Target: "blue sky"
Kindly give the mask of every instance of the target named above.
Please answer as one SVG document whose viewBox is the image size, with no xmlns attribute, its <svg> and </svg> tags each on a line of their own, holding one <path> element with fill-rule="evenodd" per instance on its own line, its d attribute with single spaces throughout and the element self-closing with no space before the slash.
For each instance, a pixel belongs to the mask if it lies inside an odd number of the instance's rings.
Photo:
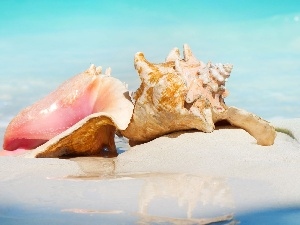
<svg viewBox="0 0 300 225">
<path fill-rule="evenodd" d="M 181 48 L 184 43 L 189 44 L 197 58 L 205 62 L 209 61 L 227 63 L 231 63 L 235 66 L 227 85 L 231 95 L 225 100 L 227 104 L 246 109 L 266 118 L 281 117 L 300 117 L 299 89 L 300 75 L 300 1 L 232 0 L 205 0 L 183 1 L 175 0 L 161 1 L 157 0 L 147 1 L 78 1 L 74 0 L 52 1 L 0 0 L 0 118 L 12 117 L 20 109 L 48 93 L 64 80 L 84 70 L 92 63 L 105 67 L 112 66 L 112 75 L 129 84 L 129 88 L 133 90 L 139 86 L 139 79 L 133 67 L 133 57 L 136 52 L 143 51 L 148 60 L 157 63 L 162 61 L 173 47 Z"/>
</svg>

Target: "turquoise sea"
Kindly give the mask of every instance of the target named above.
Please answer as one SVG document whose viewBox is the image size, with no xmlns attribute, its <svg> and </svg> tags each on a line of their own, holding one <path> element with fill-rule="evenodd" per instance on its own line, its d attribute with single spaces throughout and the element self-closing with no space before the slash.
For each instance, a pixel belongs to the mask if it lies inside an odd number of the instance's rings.
<svg viewBox="0 0 300 225">
<path fill-rule="evenodd" d="M 182 49 L 183 43 L 188 43 L 197 58 L 205 62 L 233 63 L 234 69 L 226 85 L 230 93 L 226 100 L 227 104 L 248 110 L 266 119 L 300 117 L 300 102 L 297 98 L 300 94 L 300 1 L 239 0 L 216 1 L 200 0 L 181 1 L 177 0 L 155 1 L 96 1 L 90 0 L 84 1 L 68 0 L 64 1 L 4 0 L 0 2 L 1 13 L 0 20 L 0 145 L 4 130 L 8 123 L 21 109 L 46 95 L 53 90 L 63 81 L 87 69 L 91 63 L 112 68 L 112 75 L 129 84 L 129 90 L 135 90 L 139 85 L 139 79 L 133 65 L 133 57 L 136 52 L 142 51 L 149 61 L 158 63 L 163 61 L 170 50 L 175 47 Z"/>
<path fill-rule="evenodd" d="M 182 51 L 182 45 L 187 42 L 197 58 L 205 62 L 211 61 L 215 63 L 232 63 L 234 68 L 226 86 L 230 93 L 226 100 L 227 105 L 245 109 L 267 119 L 300 117 L 300 1 L 290 0 L 250 0 L 193 0 L 183 1 L 179 0 L 149 1 L 127 0 L 102 1 L 92 0 L 39 1 L 31 0 L 1 0 L 0 5 L 0 142 L 1 147 L 5 129 L 9 122 L 20 110 L 48 94 L 65 80 L 85 70 L 92 64 L 100 65 L 104 68 L 111 67 L 113 76 L 127 83 L 133 92 L 139 85 L 139 79 L 133 65 L 134 54 L 139 51 L 143 52 L 148 60 L 155 63 L 162 62 L 172 48 L 177 47 Z M 282 215 L 272 210 L 269 215 Z"/>
</svg>

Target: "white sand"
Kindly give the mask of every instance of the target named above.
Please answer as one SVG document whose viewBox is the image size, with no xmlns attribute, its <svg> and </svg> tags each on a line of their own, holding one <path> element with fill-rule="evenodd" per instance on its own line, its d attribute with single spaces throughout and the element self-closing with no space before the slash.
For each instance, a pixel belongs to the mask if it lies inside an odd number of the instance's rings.
<svg viewBox="0 0 300 225">
<path fill-rule="evenodd" d="M 282 205 L 291 205 L 295 204 L 300 205 L 300 145 L 297 139 L 300 140 L 300 119 L 288 120 L 274 121 L 274 125 L 280 127 L 290 130 L 296 139 L 294 139 L 283 133 L 278 132 L 273 146 L 260 146 L 256 144 L 256 140 L 246 132 L 240 129 L 220 128 L 211 133 L 196 132 L 171 134 L 154 140 L 148 143 L 134 147 L 130 150 L 119 156 L 116 161 L 116 172 L 140 172 L 183 173 L 222 178 L 228 179 L 228 184 L 234 195 L 233 200 L 240 209 L 261 205 L 279 207 Z"/>
<path fill-rule="evenodd" d="M 83 220 L 95 218 L 95 224 L 101 220 L 108 224 L 114 224 L 118 221 L 124 221 L 128 224 L 138 223 L 149 223 L 149 221 L 168 221 L 173 224 L 201 224 L 204 218 L 211 218 L 215 220 L 247 210 L 261 209 L 267 207 L 282 207 L 300 205 L 300 145 L 298 141 L 282 133 L 278 133 L 274 145 L 266 147 L 258 146 L 254 138 L 241 129 L 231 129 L 222 127 L 209 134 L 198 132 L 178 133 L 159 138 L 145 144 L 134 147 L 130 150 L 120 155 L 114 160 L 88 157 L 71 159 L 34 159 L 18 157 L 0 157 L 0 221 L 5 217 L 22 217 L 27 210 L 45 210 L 55 218 L 62 218 L 64 222 L 69 215 L 81 214 L 88 215 Z M 274 125 L 290 130 L 296 139 L 300 140 L 300 119 L 272 121 Z M 18 215 L 13 213 L 18 208 Z"/>
</svg>

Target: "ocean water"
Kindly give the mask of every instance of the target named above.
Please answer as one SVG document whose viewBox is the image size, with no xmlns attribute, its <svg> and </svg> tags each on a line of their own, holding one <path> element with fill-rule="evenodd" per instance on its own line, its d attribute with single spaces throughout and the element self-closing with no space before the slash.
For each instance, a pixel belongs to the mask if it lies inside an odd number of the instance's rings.
<svg viewBox="0 0 300 225">
<path fill-rule="evenodd" d="M 7 124 L 20 110 L 51 92 L 63 81 L 87 69 L 91 63 L 112 68 L 112 75 L 127 83 L 132 91 L 136 90 L 140 82 L 133 64 L 133 57 L 136 52 L 142 51 L 150 62 L 158 63 L 163 62 L 171 48 L 178 47 L 182 51 L 182 45 L 187 42 L 197 58 L 205 62 L 211 61 L 215 63 L 232 63 L 234 68 L 226 86 L 230 93 L 226 100 L 227 105 L 245 109 L 267 119 L 300 117 L 300 102 L 297 98 L 300 94 L 300 3 L 296 1 L 275 1 L 270 8 L 270 2 L 265 0 L 241 1 L 210 1 L 204 0 L 183 2 L 175 0 L 167 0 L 159 4 L 155 1 L 150 3 L 133 0 L 127 1 L 99 1 L 89 0 L 84 2 L 78 1 L 45 1 L 39 2 L 28 0 L 21 3 L 17 1 L 0 1 L 1 12 L 0 19 L 0 145 Z"/>
<path fill-rule="evenodd" d="M 267 119 L 300 117 L 300 7 L 300 2 L 292 0 L 271 2 L 267 0 L 237 1 L 232 0 L 226 1 L 193 0 L 184 2 L 176 0 L 156 1 L 97 1 L 91 0 L 83 1 L 41 1 L 28 0 L 24 1 L 1 1 L 0 30 L 0 146 L 2 146 L 5 129 L 13 117 L 22 109 L 48 94 L 64 81 L 88 68 L 92 64 L 100 65 L 104 68 L 111 67 L 113 76 L 127 83 L 132 91 L 137 89 L 140 82 L 133 64 L 134 53 L 141 51 L 150 62 L 158 63 L 163 62 L 171 48 L 178 47 L 182 51 L 182 44 L 188 43 L 196 57 L 204 62 L 223 63 L 232 63 L 234 68 L 226 86 L 230 94 L 225 100 L 227 105 L 245 109 Z M 299 219 L 299 209 L 289 208 L 249 214 L 238 217 L 242 224 L 253 224 L 261 218 L 271 218 L 270 224 L 282 224 L 277 221 L 285 221 L 285 224 L 295 224 Z M 126 150 L 126 141 L 117 139 L 120 152 Z M 20 218 L 14 218 L 18 225 Z M 23 213 L 31 215 L 33 211 Z M 129 218 L 128 225 L 133 221 Z"/>
</svg>

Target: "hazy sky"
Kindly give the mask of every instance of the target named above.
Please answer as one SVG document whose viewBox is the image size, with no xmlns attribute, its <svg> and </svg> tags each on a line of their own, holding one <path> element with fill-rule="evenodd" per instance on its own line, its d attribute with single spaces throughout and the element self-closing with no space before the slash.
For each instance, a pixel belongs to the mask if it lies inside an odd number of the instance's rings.
<svg viewBox="0 0 300 225">
<path fill-rule="evenodd" d="M 62 1 L 24 0 L 0 0 L 0 96 L 2 116 L 10 110 L 19 109 L 51 90 L 62 81 L 86 69 L 92 63 L 105 67 L 112 66 L 112 75 L 128 83 L 130 89 L 135 90 L 139 84 L 139 78 L 133 67 L 133 57 L 136 52 L 142 51 L 148 60 L 157 63 L 162 61 L 173 47 L 182 48 L 183 43 L 188 43 L 199 60 L 216 62 L 231 63 L 235 66 L 227 84 L 230 94 L 225 103 L 254 112 L 263 117 L 300 117 L 299 85 L 300 81 L 300 1 L 264 0 L 209 0 L 181 1 L 177 0 L 127 1 L 86 1 L 66 0 Z"/>
</svg>

